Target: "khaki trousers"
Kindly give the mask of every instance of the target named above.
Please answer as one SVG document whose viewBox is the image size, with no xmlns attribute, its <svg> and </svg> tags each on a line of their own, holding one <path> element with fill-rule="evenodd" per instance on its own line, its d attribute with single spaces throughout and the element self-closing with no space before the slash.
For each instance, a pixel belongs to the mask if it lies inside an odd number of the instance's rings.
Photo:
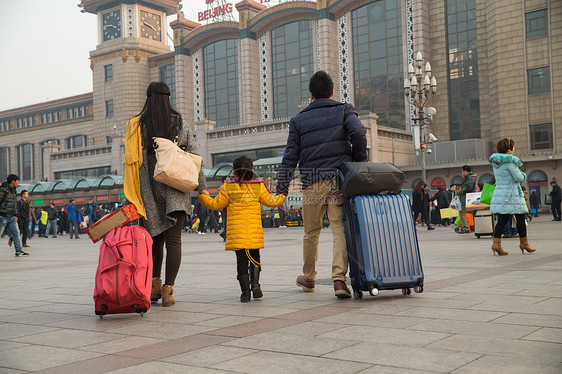
<svg viewBox="0 0 562 374">
<path fill-rule="evenodd" d="M 303 252 L 303 274 L 306 280 L 315 280 L 317 273 L 315 266 L 318 256 L 319 235 L 322 228 L 322 223 L 324 215 L 327 211 L 333 238 L 332 281 L 340 280 L 345 282 L 348 265 L 347 251 L 342 213 L 342 206 L 345 200 L 341 195 L 338 189 L 335 181 L 325 180 L 315 183 L 303 190 L 303 223 L 304 227 Z"/>
<path fill-rule="evenodd" d="M 466 207 L 465 205 L 461 205 L 461 209 L 459 212 L 459 214 L 461 222 L 461 229 L 464 231 L 470 231 L 470 228 L 469 221 L 466 215 L 468 211 L 467 212 Z"/>
</svg>

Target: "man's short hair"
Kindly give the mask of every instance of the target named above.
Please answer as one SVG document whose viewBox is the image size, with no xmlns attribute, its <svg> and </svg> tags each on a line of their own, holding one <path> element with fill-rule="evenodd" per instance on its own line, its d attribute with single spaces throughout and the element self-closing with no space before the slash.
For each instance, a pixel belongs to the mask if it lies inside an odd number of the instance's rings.
<svg viewBox="0 0 562 374">
<path fill-rule="evenodd" d="M 19 177 L 18 176 L 14 174 L 11 174 L 7 176 L 7 183 L 9 184 L 13 182 L 14 181 L 19 181 Z"/>
<path fill-rule="evenodd" d="M 25 195 L 23 194 L 29 191 L 28 190 L 22 190 L 20 194 L 21 196 Z"/>
<path fill-rule="evenodd" d="M 324 99 L 329 98 L 333 95 L 334 86 L 333 81 L 329 74 L 323 71 L 317 71 L 311 78 L 309 84 L 309 90 L 312 95 L 315 99 Z"/>
<path fill-rule="evenodd" d="M 70 200 L 70 204 L 71 203 L 75 202 L 75 199 L 71 198 Z"/>
<path fill-rule="evenodd" d="M 558 183 L 554 180 L 553 180 L 549 183 L 552 185 Z"/>
<path fill-rule="evenodd" d="M 470 166 L 466 165 L 465 165 L 462 167 L 462 171 L 470 172 L 472 171 Z"/>
</svg>

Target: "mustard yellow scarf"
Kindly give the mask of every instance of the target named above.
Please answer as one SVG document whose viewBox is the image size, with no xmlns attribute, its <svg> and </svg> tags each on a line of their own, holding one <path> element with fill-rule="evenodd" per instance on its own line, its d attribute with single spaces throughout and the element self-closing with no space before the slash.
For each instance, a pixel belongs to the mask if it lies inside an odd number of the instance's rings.
<svg viewBox="0 0 562 374">
<path fill-rule="evenodd" d="M 142 147 L 142 140 L 140 126 L 140 115 L 129 120 L 127 124 L 127 130 L 125 144 L 125 152 L 124 163 L 125 167 L 124 180 L 124 193 L 129 202 L 134 204 L 139 214 L 140 214 L 146 219 L 146 211 L 141 197 L 140 188 L 140 183 L 139 170 L 143 162 Z"/>
</svg>

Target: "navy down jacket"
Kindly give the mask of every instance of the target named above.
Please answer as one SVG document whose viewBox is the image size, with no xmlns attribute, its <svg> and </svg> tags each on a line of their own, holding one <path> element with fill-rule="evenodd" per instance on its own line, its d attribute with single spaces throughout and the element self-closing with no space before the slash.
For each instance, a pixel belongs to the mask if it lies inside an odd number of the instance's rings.
<svg viewBox="0 0 562 374">
<path fill-rule="evenodd" d="M 367 161 L 367 148 L 366 129 L 358 118 L 357 113 L 351 104 L 346 104 L 330 99 L 320 99 L 313 102 L 291 119 L 289 127 L 289 135 L 281 166 L 278 173 L 277 193 L 288 194 L 289 185 L 293 177 L 293 172 L 298 162 L 303 189 L 318 181 L 334 176 L 339 165 L 344 162 L 358 162 Z"/>
</svg>

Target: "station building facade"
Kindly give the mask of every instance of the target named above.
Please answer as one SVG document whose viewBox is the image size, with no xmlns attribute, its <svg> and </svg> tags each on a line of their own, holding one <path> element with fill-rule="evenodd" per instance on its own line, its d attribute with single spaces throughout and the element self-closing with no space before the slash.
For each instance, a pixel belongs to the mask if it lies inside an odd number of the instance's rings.
<svg viewBox="0 0 562 374">
<path fill-rule="evenodd" d="M 237 155 L 246 154 L 255 160 L 280 157 L 285 149 L 289 119 L 309 102 L 308 80 L 316 70 L 325 70 L 335 79 L 334 99 L 354 104 L 367 129 L 370 160 L 394 162 L 407 173 L 407 189 L 421 176 L 421 157 L 413 150 L 411 126 L 415 112 L 405 98 L 402 87 L 409 63 L 414 63 L 415 52 L 421 51 L 438 83 L 438 92 L 430 104 L 438 110 L 430 130 L 439 140 L 431 145 L 432 153 L 426 155 L 427 183 L 433 186 L 458 184 L 461 165 L 470 164 L 479 175 L 481 184 L 491 177 L 492 170 L 487 161 L 497 140 L 507 136 L 514 138 L 528 178 L 527 187 L 544 195 L 552 178 L 562 179 L 559 166 L 562 156 L 562 2 L 550 0 L 495 1 L 475 0 L 341 0 L 285 1 L 269 7 L 265 1 L 244 0 L 231 5 L 238 13 L 238 21 L 217 21 L 203 25 L 183 17 L 177 0 L 118 1 L 108 0 L 81 0 L 85 11 L 98 14 L 100 42 L 90 54 L 94 88 L 90 98 L 88 124 L 71 125 L 85 136 L 84 151 L 100 146 L 112 148 L 102 163 L 113 172 L 120 173 L 119 161 L 126 121 L 142 109 L 147 83 L 156 80 L 166 81 L 172 89 L 172 102 L 193 127 L 207 167 L 231 161 Z M 0 113 L 0 162 L 25 176 L 25 181 L 56 178 L 63 169 L 77 170 L 70 161 L 57 165 L 57 153 L 74 152 L 66 131 L 57 138 L 59 147 L 42 147 L 52 132 L 36 126 L 38 113 L 33 126 L 21 132 L 17 121 L 27 113 L 25 107 Z M 167 44 L 161 27 L 166 15 L 177 13 L 177 20 L 170 25 L 174 31 L 174 52 Z M 36 161 L 46 157 L 50 162 L 33 162 L 31 175 L 22 173 L 29 163 L 22 153 L 23 148 Z M 88 155 L 72 154 L 72 162 L 90 166 Z M 119 32 L 106 35 L 117 27 Z"/>
</svg>

